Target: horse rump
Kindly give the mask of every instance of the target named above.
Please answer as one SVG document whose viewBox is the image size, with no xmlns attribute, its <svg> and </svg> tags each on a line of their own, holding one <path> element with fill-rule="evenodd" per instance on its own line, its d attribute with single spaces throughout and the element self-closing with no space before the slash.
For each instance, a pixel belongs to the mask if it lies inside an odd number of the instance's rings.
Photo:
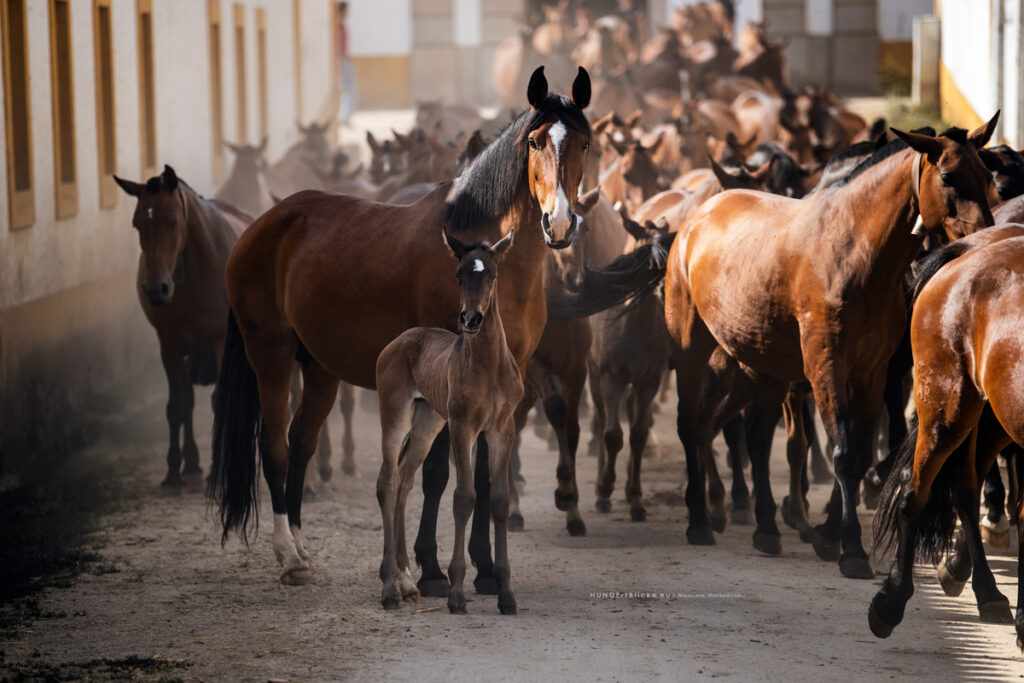
<svg viewBox="0 0 1024 683">
<path fill-rule="evenodd" d="M 189 353 L 186 360 L 190 380 L 193 385 L 206 386 L 217 383 L 218 376 L 217 359 L 215 351 L 211 348 L 202 348 Z"/>
<path fill-rule="evenodd" d="M 926 560 L 936 564 L 951 550 L 956 525 L 959 483 L 968 440 L 954 451 L 946 460 L 932 484 L 927 502 L 919 518 L 916 535 L 917 559 Z M 919 425 L 916 413 L 910 422 L 908 434 L 897 453 L 897 460 L 883 488 L 873 523 L 873 543 L 875 554 L 887 555 L 895 545 L 901 545 L 908 540 L 903 538 L 900 516 L 905 507 L 905 489 L 909 484 L 912 473 Z"/>
<path fill-rule="evenodd" d="M 603 269 L 594 270 L 586 269 L 582 289 L 576 294 L 550 290 L 546 291 L 549 314 L 571 318 L 583 318 L 603 311 L 630 300 L 637 300 L 654 291 L 664 280 L 669 252 L 677 233 L 668 233 L 655 236 L 653 240 L 618 258 Z"/>
<path fill-rule="evenodd" d="M 266 440 L 259 403 L 257 378 L 248 361 L 242 337 L 232 312 L 229 316 L 224 352 L 214 400 L 213 459 L 208 485 L 208 495 L 213 503 L 217 503 L 222 529 L 222 546 L 232 530 L 237 531 L 241 539 L 248 545 L 249 528 L 258 529 L 258 467 L 257 452 L 264 453 Z"/>
</svg>

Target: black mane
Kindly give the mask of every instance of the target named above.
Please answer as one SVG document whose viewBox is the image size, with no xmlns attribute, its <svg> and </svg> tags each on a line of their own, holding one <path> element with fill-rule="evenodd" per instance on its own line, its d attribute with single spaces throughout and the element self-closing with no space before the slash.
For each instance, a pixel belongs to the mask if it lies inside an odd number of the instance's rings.
<svg viewBox="0 0 1024 683">
<path fill-rule="evenodd" d="M 566 97 L 550 93 L 537 108 L 523 112 L 500 133 L 477 157 L 455 182 L 445 208 L 445 229 L 453 234 L 457 234 L 480 228 L 501 218 L 514 200 L 527 169 L 527 136 L 554 115 L 565 124 L 591 137 L 589 124 L 581 109 Z"/>
<path fill-rule="evenodd" d="M 837 187 L 846 185 L 880 162 L 910 147 L 903 139 L 898 138 L 889 142 L 874 152 L 870 157 L 860 164 L 845 178 L 832 186 Z M 921 134 L 935 136 L 935 130 L 930 127 L 921 127 L 910 132 Z M 955 139 L 954 135 L 946 135 L 947 131 L 941 135 Z"/>
</svg>

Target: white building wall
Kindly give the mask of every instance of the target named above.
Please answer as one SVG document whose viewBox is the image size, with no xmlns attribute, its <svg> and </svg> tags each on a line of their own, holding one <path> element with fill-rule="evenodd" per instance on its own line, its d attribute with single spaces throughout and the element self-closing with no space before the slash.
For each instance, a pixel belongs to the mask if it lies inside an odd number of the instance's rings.
<svg viewBox="0 0 1024 683">
<path fill-rule="evenodd" d="M 352 56 L 406 55 L 411 53 L 413 41 L 412 12 L 412 0 L 378 0 L 374 2 L 350 2 L 348 24 L 349 51 Z"/>
<path fill-rule="evenodd" d="M 939 0 L 941 15 L 941 59 L 959 90 L 978 115 L 987 118 L 986 112 L 994 112 L 997 107 L 995 95 L 995 85 L 991 68 L 991 43 L 992 39 L 990 5 L 989 0 Z"/>
</svg>

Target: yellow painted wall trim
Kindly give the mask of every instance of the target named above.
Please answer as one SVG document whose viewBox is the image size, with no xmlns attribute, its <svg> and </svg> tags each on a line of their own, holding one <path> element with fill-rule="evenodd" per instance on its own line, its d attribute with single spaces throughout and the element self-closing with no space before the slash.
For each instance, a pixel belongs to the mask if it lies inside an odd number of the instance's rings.
<svg viewBox="0 0 1024 683">
<path fill-rule="evenodd" d="M 389 55 L 385 56 L 352 56 L 352 62 L 357 74 L 359 94 L 359 108 L 373 108 L 402 107 L 411 105 L 411 64 L 409 55 Z"/>
<path fill-rule="evenodd" d="M 980 117 L 956 85 L 952 75 L 944 63 L 940 61 L 940 112 L 943 119 L 955 125 L 971 130 L 981 125 L 985 120 Z"/>
</svg>

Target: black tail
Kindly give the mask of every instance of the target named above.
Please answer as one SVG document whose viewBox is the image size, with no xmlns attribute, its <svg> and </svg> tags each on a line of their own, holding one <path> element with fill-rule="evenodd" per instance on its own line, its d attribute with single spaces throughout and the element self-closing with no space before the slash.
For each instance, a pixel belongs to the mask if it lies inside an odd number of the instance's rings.
<svg viewBox="0 0 1024 683">
<path fill-rule="evenodd" d="M 217 370 L 217 359 L 215 351 L 211 348 L 204 348 L 196 350 L 189 354 L 187 358 L 187 363 L 190 380 L 193 385 L 207 386 L 216 383 L 218 375 Z"/>
<path fill-rule="evenodd" d="M 967 441 L 946 460 L 932 485 L 928 501 L 919 518 L 916 537 L 918 558 L 937 564 L 951 550 L 957 517 L 956 512 L 959 484 Z M 873 523 L 875 553 L 886 554 L 896 545 L 904 542 L 899 516 L 905 487 L 910 483 L 918 432 L 918 421 L 916 413 L 909 424 L 909 433 L 900 448 L 895 465 L 884 486 Z"/>
<path fill-rule="evenodd" d="M 258 528 L 258 469 L 257 446 L 262 454 L 264 447 L 263 428 L 258 395 L 257 379 L 248 361 L 242 338 L 232 312 L 228 320 L 228 327 L 221 369 L 215 393 L 213 440 L 213 463 L 208 485 L 208 495 L 218 506 L 223 529 L 222 545 L 232 530 L 236 530 L 243 541 L 248 543 L 249 527 Z"/>
<path fill-rule="evenodd" d="M 550 314 L 573 318 L 587 317 L 610 308 L 631 299 L 640 297 L 655 290 L 665 277 L 668 254 L 677 233 L 655 235 L 651 243 L 639 247 L 633 251 L 620 257 L 603 269 L 586 271 L 583 287 L 578 294 L 549 291 L 547 299 Z"/>
<path fill-rule="evenodd" d="M 912 290 L 911 307 L 916 300 L 921 290 L 939 271 L 942 267 L 959 257 L 971 249 L 969 245 L 957 241 L 949 244 L 929 254 L 918 263 L 916 270 L 916 276 Z"/>
</svg>

